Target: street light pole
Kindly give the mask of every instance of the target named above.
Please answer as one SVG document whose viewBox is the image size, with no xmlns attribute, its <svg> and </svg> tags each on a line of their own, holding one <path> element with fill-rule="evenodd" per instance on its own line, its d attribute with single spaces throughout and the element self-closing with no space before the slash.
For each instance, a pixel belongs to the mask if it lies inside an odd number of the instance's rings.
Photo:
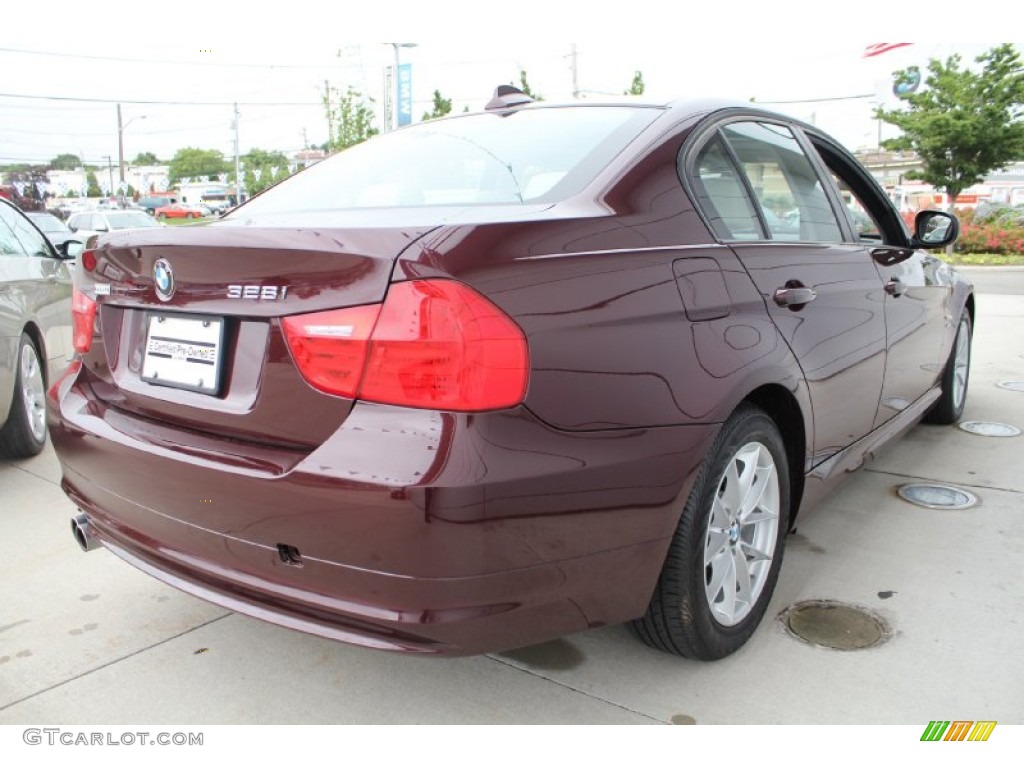
<svg viewBox="0 0 1024 768">
<path fill-rule="evenodd" d="M 113 178 L 112 159 L 110 155 L 103 156 L 108 160 L 108 169 L 110 189 L 110 193 L 112 194 L 114 189 L 113 182 Z"/>
<path fill-rule="evenodd" d="M 125 201 L 125 195 L 123 189 L 125 181 L 125 167 L 123 143 L 123 138 L 124 130 L 134 121 L 140 119 L 145 119 L 145 115 L 134 117 L 126 123 L 122 123 L 122 117 L 121 104 L 117 103 L 118 140 L 119 176 L 120 183 L 118 189 L 122 207 Z"/>
</svg>

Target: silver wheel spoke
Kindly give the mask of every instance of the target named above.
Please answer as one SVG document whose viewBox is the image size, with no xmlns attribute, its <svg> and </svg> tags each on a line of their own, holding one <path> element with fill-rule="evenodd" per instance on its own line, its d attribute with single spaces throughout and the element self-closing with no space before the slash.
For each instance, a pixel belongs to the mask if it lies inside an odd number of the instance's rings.
<svg viewBox="0 0 1024 768">
<path fill-rule="evenodd" d="M 717 597 L 726 583 L 734 579 L 733 574 L 733 561 L 731 555 L 728 551 L 723 550 L 716 554 L 710 561 L 711 575 L 711 579 L 707 587 L 708 594 Z"/>
<path fill-rule="evenodd" d="M 742 552 L 740 547 L 736 547 L 733 554 L 736 577 L 736 598 L 738 602 L 742 603 L 742 607 L 749 608 L 753 601 L 751 575 L 748 569 L 748 563 Z"/>
</svg>

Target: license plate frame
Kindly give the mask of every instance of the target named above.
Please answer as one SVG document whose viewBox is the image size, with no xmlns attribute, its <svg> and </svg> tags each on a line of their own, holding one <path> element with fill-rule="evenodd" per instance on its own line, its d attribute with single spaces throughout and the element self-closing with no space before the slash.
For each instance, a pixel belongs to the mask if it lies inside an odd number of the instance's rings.
<svg viewBox="0 0 1024 768">
<path fill-rule="evenodd" d="M 142 380 L 154 385 L 214 395 L 219 393 L 223 368 L 225 321 L 223 317 L 159 312 L 147 312 L 146 317 L 146 331 L 141 372 Z"/>
</svg>

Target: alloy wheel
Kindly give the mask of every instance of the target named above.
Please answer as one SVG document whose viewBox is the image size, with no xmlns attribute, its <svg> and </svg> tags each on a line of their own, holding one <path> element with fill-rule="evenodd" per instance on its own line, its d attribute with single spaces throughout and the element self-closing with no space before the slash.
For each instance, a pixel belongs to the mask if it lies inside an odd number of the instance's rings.
<svg viewBox="0 0 1024 768">
<path fill-rule="evenodd" d="M 730 460 L 718 484 L 708 522 L 704 548 L 704 577 L 705 591 L 712 616 L 719 625 L 733 626 L 743 621 L 758 601 L 769 575 L 779 533 L 780 494 L 778 472 L 770 449 L 758 442 L 749 442 L 738 450 Z"/>
</svg>

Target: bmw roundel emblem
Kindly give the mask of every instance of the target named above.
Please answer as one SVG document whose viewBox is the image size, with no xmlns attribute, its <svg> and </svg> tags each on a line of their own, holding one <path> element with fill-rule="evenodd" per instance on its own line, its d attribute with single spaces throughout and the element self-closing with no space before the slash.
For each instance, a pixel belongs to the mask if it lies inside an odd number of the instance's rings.
<svg viewBox="0 0 1024 768">
<path fill-rule="evenodd" d="M 166 259 L 160 258 L 154 264 L 153 270 L 155 291 L 158 298 L 162 301 L 168 301 L 173 297 L 175 290 L 175 285 L 173 272 L 170 264 Z"/>
</svg>

